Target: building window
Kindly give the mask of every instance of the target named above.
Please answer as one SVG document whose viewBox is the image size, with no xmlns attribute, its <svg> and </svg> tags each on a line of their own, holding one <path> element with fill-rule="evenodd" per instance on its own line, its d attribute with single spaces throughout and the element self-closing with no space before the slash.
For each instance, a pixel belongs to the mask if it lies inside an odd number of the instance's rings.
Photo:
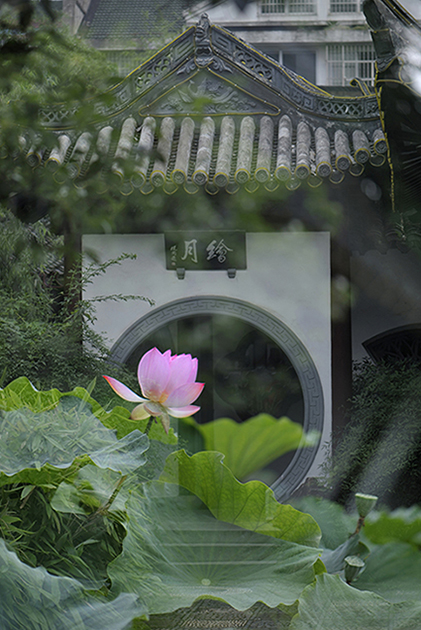
<svg viewBox="0 0 421 630">
<path fill-rule="evenodd" d="M 298 51 L 283 52 L 283 57 L 282 62 L 284 66 L 292 70 L 297 74 L 305 78 L 309 81 L 314 84 L 316 83 L 316 56 L 315 52 L 304 50 L 296 50 Z"/>
<path fill-rule="evenodd" d="M 360 2 L 357 0 L 346 1 L 342 0 L 330 0 L 330 13 L 354 13 L 360 11 Z"/>
<path fill-rule="evenodd" d="M 313 0 L 261 0 L 261 14 L 312 14 L 316 12 L 315 1 Z"/>
<path fill-rule="evenodd" d="M 373 44 L 333 44 L 327 46 L 328 84 L 334 86 L 344 86 L 348 85 L 352 79 L 357 78 L 369 84 L 373 84 L 375 73 L 374 64 L 375 58 Z"/>
</svg>

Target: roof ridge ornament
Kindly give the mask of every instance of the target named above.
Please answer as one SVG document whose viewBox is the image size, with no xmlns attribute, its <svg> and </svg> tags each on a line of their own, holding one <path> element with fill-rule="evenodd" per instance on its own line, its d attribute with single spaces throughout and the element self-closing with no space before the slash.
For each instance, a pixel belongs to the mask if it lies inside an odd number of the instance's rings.
<svg viewBox="0 0 421 630">
<path fill-rule="evenodd" d="M 198 67 L 207 67 L 213 60 L 213 53 L 210 42 L 210 23 L 208 15 L 205 12 L 201 17 L 196 26 L 195 33 L 195 60 Z"/>
</svg>

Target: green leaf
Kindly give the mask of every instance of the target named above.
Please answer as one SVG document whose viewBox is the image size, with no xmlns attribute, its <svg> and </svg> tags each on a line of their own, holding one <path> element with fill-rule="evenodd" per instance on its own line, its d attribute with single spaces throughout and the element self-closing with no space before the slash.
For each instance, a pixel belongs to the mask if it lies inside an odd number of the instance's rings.
<svg viewBox="0 0 421 630">
<path fill-rule="evenodd" d="M 242 423 L 238 423 L 233 420 L 224 418 L 198 426 L 198 430 L 203 434 L 206 450 L 220 452 L 225 456 L 224 463 L 238 479 L 243 479 L 252 473 L 259 470 L 282 455 L 299 447 L 312 446 L 317 442 L 318 436 L 305 435 L 302 426 L 286 418 L 277 419 L 267 414 L 262 413 Z"/>
<path fill-rule="evenodd" d="M 284 541 L 270 536 L 264 536 L 215 519 L 207 508 L 198 498 L 175 485 L 154 481 L 143 485 L 143 496 L 133 493 L 127 503 L 129 521 L 121 555 L 109 565 L 108 572 L 111 579 L 113 592 L 135 592 L 145 602 L 150 613 L 163 613 L 190 606 L 197 598 L 206 596 L 221 599 L 237 609 L 244 610 L 260 600 L 271 608 L 281 603 L 292 605 L 305 586 L 314 580 L 314 566 L 319 554 L 317 549 Z"/>
<path fill-rule="evenodd" d="M 377 547 L 373 550 L 366 560 L 366 567 L 353 584 L 357 589 L 372 591 L 392 602 L 400 602 L 410 600 L 419 600 L 421 587 L 421 553 L 408 544 L 404 543 L 390 543 Z"/>
<path fill-rule="evenodd" d="M 355 531 L 358 519 L 358 516 L 351 516 L 344 511 L 338 504 L 328 500 L 314 497 L 306 497 L 292 500 L 291 504 L 297 509 L 310 514 L 316 521 L 320 527 L 322 532 L 322 537 L 320 542 L 321 546 L 329 549 L 334 550 L 347 541 L 350 535 Z"/>
<path fill-rule="evenodd" d="M 120 440 L 116 437 L 115 432 L 108 429 L 92 414 L 91 409 L 77 398 L 63 397 L 56 406 L 47 411 L 36 413 L 27 408 L 22 408 L 11 411 L 2 411 L 0 417 L 0 433 L 2 437 L 0 444 L 0 485 L 18 481 L 16 475 L 26 470 L 26 474 L 18 479 L 36 485 L 43 477 L 37 477 L 42 471 L 42 467 L 47 464 L 50 474 L 53 469 L 69 469 L 77 458 L 80 465 L 87 462 L 86 456 L 100 468 L 108 468 L 125 473 L 135 469 L 144 464 L 145 460 L 144 453 L 150 444 L 147 436 L 135 430 Z"/>
<path fill-rule="evenodd" d="M 0 409 L 7 411 L 17 410 L 23 408 L 27 408 L 35 413 L 50 410 L 56 407 L 60 400 L 66 397 L 78 398 L 91 407 L 92 412 L 107 428 L 116 430 L 119 439 L 137 429 L 143 433 L 148 421 L 134 421 L 130 419 L 130 411 L 123 407 L 118 406 L 109 411 L 104 410 L 90 395 L 86 389 L 78 386 L 69 392 L 60 392 L 57 388 L 46 391 L 37 391 L 26 377 L 20 377 L 7 385 L 4 389 L 0 389 Z M 177 438 L 172 429 L 166 434 L 161 424 L 154 422 L 149 433 L 149 438 L 161 441 L 167 444 L 177 444 Z"/>
<path fill-rule="evenodd" d="M 51 502 L 51 506 L 56 510 L 64 513 L 85 514 L 93 509 L 98 510 L 107 505 L 107 503 L 121 480 L 121 475 L 113 470 L 102 470 L 92 465 L 87 465 L 81 469 L 71 483 L 62 482 L 57 489 Z M 125 511 L 125 502 L 128 495 L 120 489 L 109 509 L 112 512 L 121 512 Z"/>
<path fill-rule="evenodd" d="M 363 555 L 365 558 L 369 551 L 367 547 L 359 540 L 359 534 L 355 534 L 334 550 L 324 549 L 321 558 L 322 562 L 323 562 L 328 573 L 339 573 L 344 567 L 344 561 L 347 556 L 358 555 Z"/>
<path fill-rule="evenodd" d="M 44 568 L 31 568 L 20 561 L 15 554 L 7 550 L 4 541 L 0 539 L 0 591 L 1 595 L 0 618 L 0 627 L 4 630 L 24 629 L 29 630 L 77 630 L 124 630 L 134 618 L 145 614 L 146 610 L 132 594 L 122 594 L 113 601 L 103 601 L 86 593 L 78 582 L 74 579 L 50 576 Z"/>
<path fill-rule="evenodd" d="M 0 389 L 0 409 L 7 411 L 19 409 L 25 407 L 36 413 L 54 408 L 56 406 L 63 394 L 56 389 L 43 392 L 37 391 L 26 377 L 20 377 L 12 382 L 3 389 Z"/>
<path fill-rule="evenodd" d="M 421 626 L 421 602 L 408 602 L 398 604 L 388 602 L 374 593 L 366 592 L 361 592 L 343 582 L 338 576 L 324 574 L 317 577 L 316 583 L 306 588 L 299 599 L 298 614 L 292 620 L 289 630 L 414 630 L 418 630 Z"/>
<path fill-rule="evenodd" d="M 421 546 L 421 507 L 415 505 L 410 508 L 399 508 L 390 513 L 386 512 L 373 512 L 369 514 L 365 522 L 364 533 L 369 540 L 377 544 L 383 544 L 394 541 L 407 542 Z"/>
<path fill-rule="evenodd" d="M 177 451 L 168 457 L 161 477 L 162 481 L 178 484 L 190 491 L 201 499 L 217 519 L 263 534 L 305 545 L 317 546 L 320 539 L 320 528 L 311 516 L 299 512 L 290 506 L 280 504 L 276 501 L 273 491 L 260 481 L 253 481 L 243 484 L 238 481 L 222 461 L 223 454 L 211 452 L 201 452 L 190 457 L 183 451 Z"/>
</svg>

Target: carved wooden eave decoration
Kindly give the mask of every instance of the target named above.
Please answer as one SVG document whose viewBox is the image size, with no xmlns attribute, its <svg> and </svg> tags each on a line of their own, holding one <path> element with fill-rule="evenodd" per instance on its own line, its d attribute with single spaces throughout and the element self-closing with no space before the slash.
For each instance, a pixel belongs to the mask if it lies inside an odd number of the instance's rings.
<svg viewBox="0 0 421 630">
<path fill-rule="evenodd" d="M 293 190 L 305 182 L 313 188 L 326 180 L 339 184 L 346 175 L 360 176 L 368 163 L 378 167 L 385 163 L 387 147 L 381 125 L 376 97 L 363 89 L 358 97 L 333 96 L 279 65 L 227 31 L 209 23 L 206 15 L 201 20 L 124 79 L 113 91 L 119 105 L 110 109 L 98 108 L 98 114 L 106 116 L 107 124 L 92 124 L 89 130 L 78 136 L 66 124 L 70 113 L 65 110 L 43 111 L 45 124 L 57 133 L 57 147 L 46 153 L 31 151 L 27 157 L 36 164 L 43 163 L 61 175 L 65 172 L 77 183 L 86 173 L 98 154 L 111 158 L 113 171 L 121 176 L 121 193 L 128 194 L 137 191 L 147 195 L 158 187 L 171 194 L 181 187 L 192 194 L 202 188 L 212 195 L 223 189 L 233 193 L 243 186 L 251 192 L 262 186 L 272 191 L 282 184 Z"/>
<path fill-rule="evenodd" d="M 391 196 L 395 209 L 401 212 L 410 211 L 420 208 L 421 191 L 421 29 L 416 20 L 396 0 L 365 0 L 363 7 L 371 31 L 377 58 L 377 74 L 375 88 L 388 150 L 388 157 L 392 178 Z"/>
</svg>

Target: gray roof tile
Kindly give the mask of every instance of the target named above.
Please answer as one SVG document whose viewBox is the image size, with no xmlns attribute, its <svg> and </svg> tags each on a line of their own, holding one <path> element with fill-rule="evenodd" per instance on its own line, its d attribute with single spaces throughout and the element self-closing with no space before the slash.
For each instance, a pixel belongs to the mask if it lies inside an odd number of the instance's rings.
<svg viewBox="0 0 421 630">
<path fill-rule="evenodd" d="M 120 40 L 123 44 L 129 41 L 154 38 L 159 37 L 163 42 L 167 35 L 172 35 L 181 31 L 184 25 L 183 11 L 186 7 L 186 0 L 92 0 L 80 30 L 91 40 Z"/>
</svg>

